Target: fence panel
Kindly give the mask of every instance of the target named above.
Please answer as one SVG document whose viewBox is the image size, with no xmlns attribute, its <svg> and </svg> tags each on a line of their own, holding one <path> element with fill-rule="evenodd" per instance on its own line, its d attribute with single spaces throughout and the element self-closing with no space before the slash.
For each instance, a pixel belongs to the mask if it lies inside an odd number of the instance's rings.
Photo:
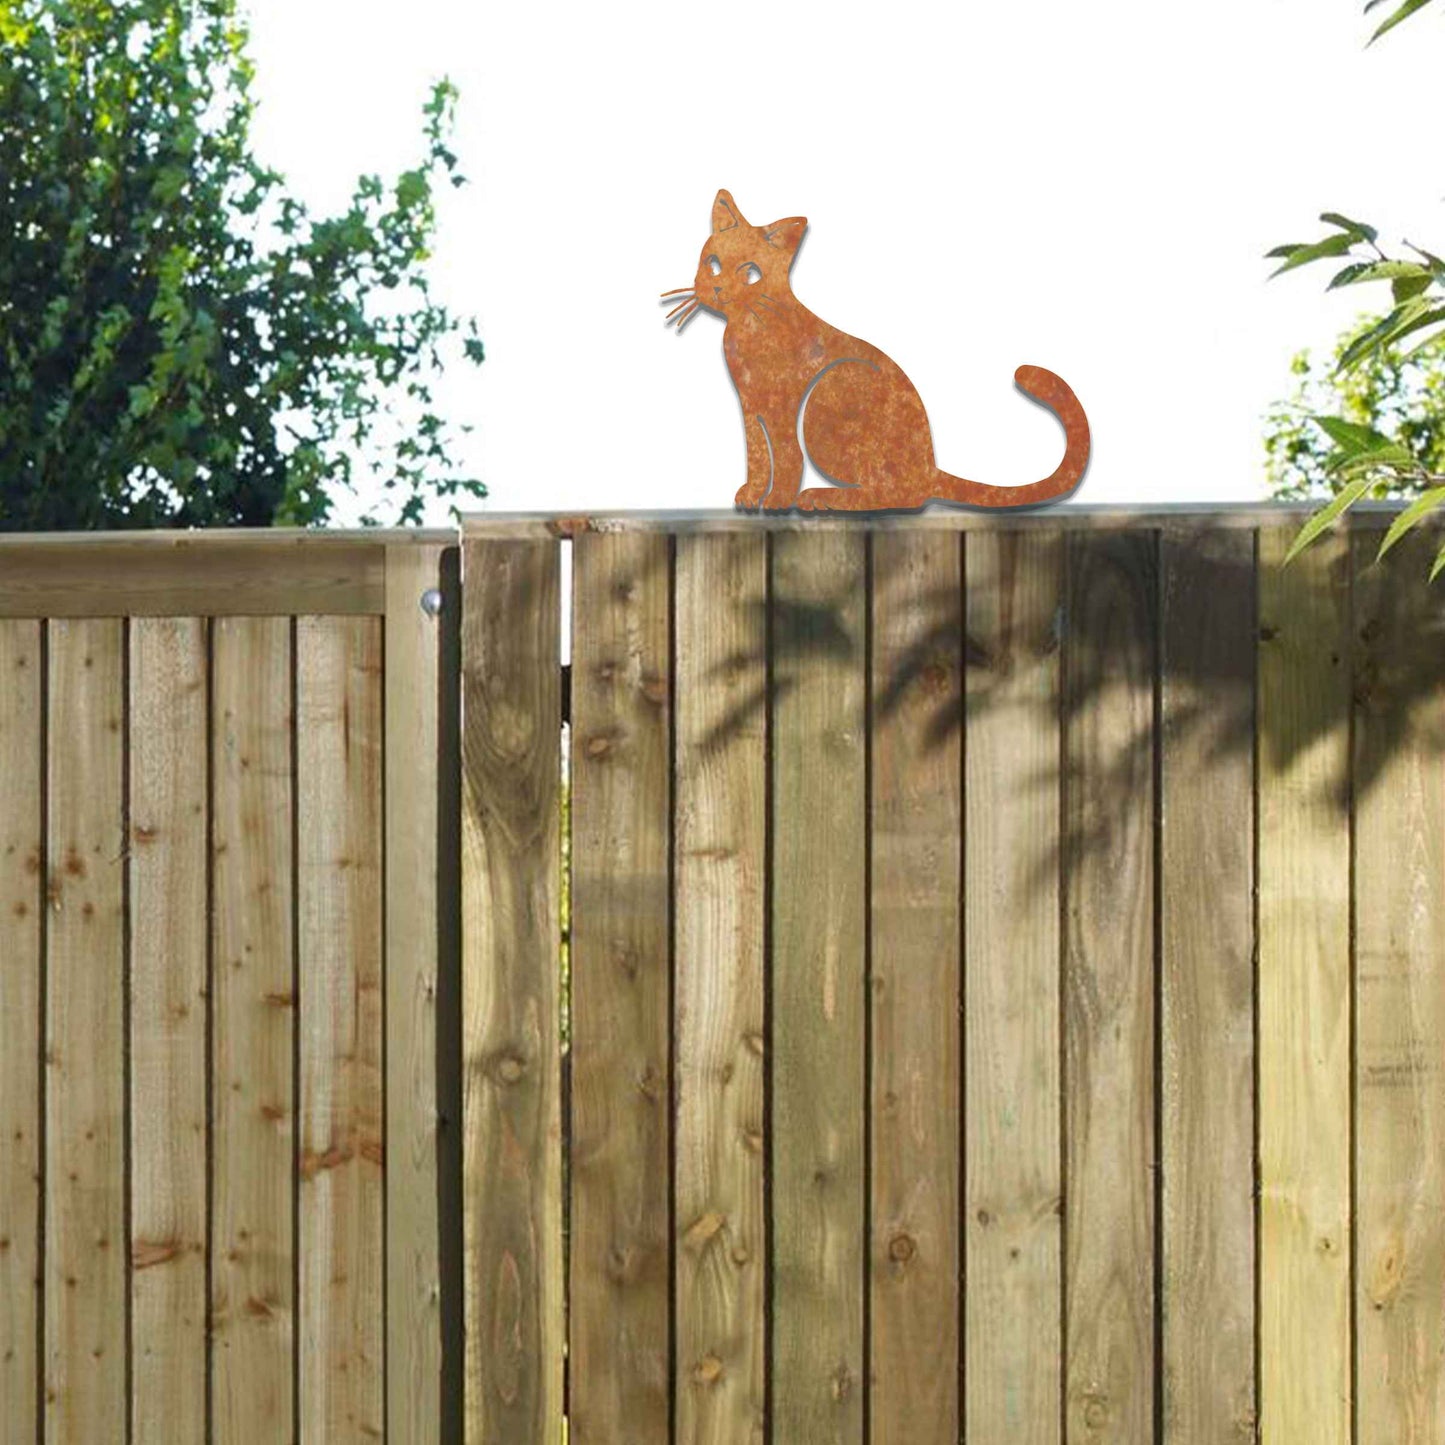
<svg viewBox="0 0 1445 1445">
<path fill-rule="evenodd" d="M 455 539 L 415 534 L 225 534 L 0 538 L 0 1021 L 0 1438 L 19 1441 L 369 1440 L 430 1444 L 460 1435 L 460 1310 L 438 1300 L 447 1265 L 459 1261 L 460 1152 L 438 1148 L 439 1121 L 460 1112 L 456 1050 L 438 1045 L 437 1000 L 456 1006 L 456 844 L 443 825 L 455 795 L 457 734 L 444 640 L 459 618 Z M 397 853 L 383 869 L 383 796 L 390 794 Z M 440 589 L 444 624 L 417 604 L 425 587 Z M 383 776 L 383 737 L 420 755 L 393 754 L 389 790 Z M 394 1182 L 385 1165 L 383 1133 L 402 1145 Z M 410 1088 L 382 1088 L 383 1052 Z M 382 974 L 411 1006 L 383 1006 Z"/>
<path fill-rule="evenodd" d="M 962 778 L 960 721 L 964 683 L 963 622 L 960 585 L 961 539 L 944 534 L 918 540 L 899 532 L 872 537 L 870 838 L 871 1218 L 869 1257 L 871 1325 L 870 1439 L 877 1445 L 952 1445 L 959 1439 L 959 1224 L 961 1152 L 960 879 Z"/>
<path fill-rule="evenodd" d="M 1350 1194 L 1351 1190 L 1349 828 L 1341 825 L 1341 801 L 1349 796 L 1348 710 L 1350 705 L 1349 554 L 1345 539 L 1335 536 L 1281 568 L 1291 533 L 1268 527 L 1260 536 L 1259 944 L 1260 1380 L 1263 1431 L 1266 1441 L 1312 1440 L 1324 1445 L 1344 1445 L 1352 1439 Z"/>
<path fill-rule="evenodd" d="M 573 927 L 570 933 L 570 1362 L 569 1439 L 575 1445 L 601 1445 L 624 1439 L 636 1445 L 666 1445 L 670 1437 L 671 1350 L 670 1077 L 671 611 L 670 545 L 666 535 L 586 535 L 574 543 L 570 769 Z"/>
</svg>

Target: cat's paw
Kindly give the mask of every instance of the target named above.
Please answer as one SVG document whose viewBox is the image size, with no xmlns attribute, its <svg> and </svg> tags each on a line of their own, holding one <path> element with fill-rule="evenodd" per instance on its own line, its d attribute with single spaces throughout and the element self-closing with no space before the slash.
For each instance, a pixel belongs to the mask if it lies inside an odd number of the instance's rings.
<svg viewBox="0 0 1445 1445">
<path fill-rule="evenodd" d="M 762 503 L 764 510 L 769 511 L 779 511 L 788 510 L 796 504 L 796 494 L 789 495 L 774 488 Z"/>
<path fill-rule="evenodd" d="M 813 510 L 826 511 L 847 509 L 848 494 L 836 487 L 815 487 L 802 490 L 797 496 L 796 505 L 801 511 Z"/>
<path fill-rule="evenodd" d="M 738 508 L 745 510 L 756 510 L 759 506 L 767 489 L 765 485 L 759 486 L 749 483 L 739 489 L 735 497 L 735 503 Z"/>
</svg>

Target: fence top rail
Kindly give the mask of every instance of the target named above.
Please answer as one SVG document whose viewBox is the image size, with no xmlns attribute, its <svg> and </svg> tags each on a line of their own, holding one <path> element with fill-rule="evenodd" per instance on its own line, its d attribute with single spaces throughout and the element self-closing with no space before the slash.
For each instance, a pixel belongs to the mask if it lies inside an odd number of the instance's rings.
<svg viewBox="0 0 1445 1445">
<path fill-rule="evenodd" d="M 282 528 L 90 533 L 5 534 L 0 537 L 0 618 L 293 615 L 380 615 L 386 611 L 387 555 L 427 544 L 436 550 L 458 545 L 458 533 L 447 529 L 364 529 L 340 531 Z"/>
<path fill-rule="evenodd" d="M 6 553 L 48 548 L 127 552 L 198 552 L 235 547 L 271 549 L 280 552 L 333 547 L 454 544 L 458 534 L 451 528 L 374 528 L 330 529 L 291 527 L 257 528 L 217 528 L 201 529 L 142 529 L 87 532 L 0 532 L 0 565 Z"/>
<path fill-rule="evenodd" d="M 462 537 L 569 538 L 588 532 L 663 532 L 678 533 L 751 530 L 796 531 L 824 528 L 949 531 L 1030 528 L 1064 530 L 1167 527 L 1220 528 L 1298 527 L 1323 504 L 1319 499 L 1304 502 L 1085 504 L 1033 508 L 982 510 L 940 509 L 921 512 L 868 514 L 746 514 L 730 510 L 647 510 L 591 512 L 559 511 L 474 513 L 462 516 Z M 1344 518 L 1348 525 L 1370 530 L 1386 525 L 1409 501 L 1359 502 Z"/>
</svg>

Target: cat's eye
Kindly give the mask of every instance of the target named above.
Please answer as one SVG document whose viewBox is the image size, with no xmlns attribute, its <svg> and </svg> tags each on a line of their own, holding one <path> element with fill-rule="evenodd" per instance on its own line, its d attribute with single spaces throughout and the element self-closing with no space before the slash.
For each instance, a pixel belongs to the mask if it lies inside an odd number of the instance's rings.
<svg viewBox="0 0 1445 1445">
<path fill-rule="evenodd" d="M 738 269 L 743 273 L 746 284 L 755 284 L 761 280 L 763 274 L 760 268 L 754 263 L 748 262 Z"/>
<path fill-rule="evenodd" d="M 715 255 L 709 257 L 707 263 L 712 274 L 716 276 L 721 274 L 722 266 L 719 258 Z"/>
</svg>

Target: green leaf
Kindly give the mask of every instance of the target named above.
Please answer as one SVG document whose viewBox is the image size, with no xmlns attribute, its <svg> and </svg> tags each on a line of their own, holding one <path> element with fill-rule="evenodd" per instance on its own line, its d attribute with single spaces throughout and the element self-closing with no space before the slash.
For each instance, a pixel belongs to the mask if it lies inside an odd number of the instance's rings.
<svg viewBox="0 0 1445 1445">
<path fill-rule="evenodd" d="M 1428 285 L 1433 276 L 1430 270 L 1416 262 L 1397 260 L 1359 262 L 1346 268 L 1331 282 L 1331 287 L 1381 279 L 1406 278 L 1424 278 Z M 1351 274 L 1343 280 L 1347 272 Z"/>
<path fill-rule="evenodd" d="M 1390 445 L 1390 439 L 1367 426 L 1350 422 L 1338 417 L 1316 415 L 1311 418 L 1323 429 L 1338 446 L 1348 453 L 1373 450 Z"/>
<path fill-rule="evenodd" d="M 1320 219 L 1328 224 L 1334 225 L 1350 233 L 1356 237 L 1373 243 L 1377 238 L 1379 232 L 1372 226 L 1354 221 L 1336 212 L 1322 213 Z"/>
<path fill-rule="evenodd" d="M 1438 552 L 1430 571 L 1428 581 L 1433 582 L 1442 570 L 1445 570 L 1445 544 L 1444 543 Z"/>
<path fill-rule="evenodd" d="M 1371 477 L 1362 477 L 1344 487 L 1327 505 L 1313 515 L 1305 524 L 1288 549 L 1284 562 L 1286 566 L 1306 547 L 1318 538 L 1347 508 L 1365 494 L 1373 484 Z"/>
<path fill-rule="evenodd" d="M 1445 485 L 1427 490 L 1399 515 L 1390 526 L 1377 554 L 1377 560 L 1382 559 L 1391 548 L 1415 525 L 1425 516 L 1445 502 Z"/>
<path fill-rule="evenodd" d="M 1379 26 L 1371 37 L 1371 44 L 1424 7 L 1431 0 L 1403 0 L 1402 4 Z"/>
<path fill-rule="evenodd" d="M 1317 243 L 1296 247 L 1283 264 L 1271 273 L 1272 277 L 1319 259 L 1348 253 L 1357 238 L 1351 234 L 1341 233 L 1329 237 Z"/>
<path fill-rule="evenodd" d="M 1422 294 L 1434 284 L 1434 276 L 1425 270 L 1420 276 L 1401 276 L 1391 282 L 1392 295 L 1396 305 Z"/>
</svg>

